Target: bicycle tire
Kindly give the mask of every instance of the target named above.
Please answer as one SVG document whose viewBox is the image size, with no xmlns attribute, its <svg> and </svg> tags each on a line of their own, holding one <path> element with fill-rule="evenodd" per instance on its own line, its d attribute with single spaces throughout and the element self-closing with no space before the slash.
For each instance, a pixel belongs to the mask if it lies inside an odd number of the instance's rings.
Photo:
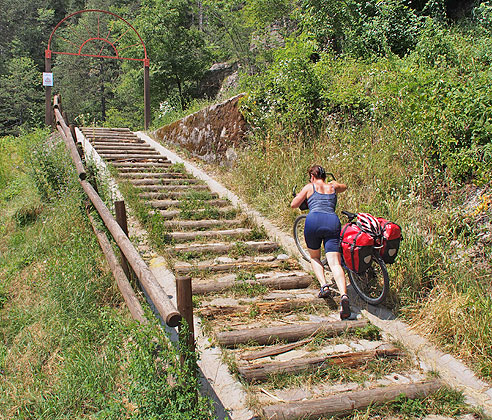
<svg viewBox="0 0 492 420">
<path fill-rule="evenodd" d="M 385 264 L 377 251 L 375 251 L 373 257 L 370 267 L 363 273 L 359 274 L 351 270 L 347 270 L 352 286 L 360 297 L 366 302 L 373 305 L 377 305 L 383 302 L 389 290 L 389 275 Z"/>
<path fill-rule="evenodd" d="M 296 245 L 304 260 L 310 262 L 310 257 L 307 246 L 304 239 L 304 228 L 305 222 L 307 215 L 305 214 L 297 216 L 294 222 L 293 229 L 293 234 Z M 326 258 L 321 258 L 321 262 L 323 266 L 327 264 Z"/>
</svg>

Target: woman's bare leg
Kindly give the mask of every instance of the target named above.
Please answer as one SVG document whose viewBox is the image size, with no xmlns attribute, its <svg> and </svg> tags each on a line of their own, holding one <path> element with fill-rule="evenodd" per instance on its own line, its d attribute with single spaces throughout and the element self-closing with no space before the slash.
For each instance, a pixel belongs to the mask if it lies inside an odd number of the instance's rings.
<svg viewBox="0 0 492 420">
<path fill-rule="evenodd" d="M 321 287 L 325 285 L 326 281 L 324 272 L 324 268 L 322 264 L 320 259 L 321 255 L 321 249 L 313 250 L 308 248 L 308 251 L 310 255 L 310 262 L 317 279 L 319 282 Z"/>
<path fill-rule="evenodd" d="M 341 295 L 347 294 L 347 289 L 345 275 L 343 269 L 341 265 L 341 257 L 339 252 L 327 252 L 326 255 L 327 261 L 333 275 L 339 291 Z"/>
</svg>

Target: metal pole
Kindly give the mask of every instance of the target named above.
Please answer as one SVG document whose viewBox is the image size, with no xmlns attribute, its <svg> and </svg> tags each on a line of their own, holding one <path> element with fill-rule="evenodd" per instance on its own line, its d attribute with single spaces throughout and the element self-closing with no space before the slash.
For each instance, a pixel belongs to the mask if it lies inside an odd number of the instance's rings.
<svg viewBox="0 0 492 420">
<path fill-rule="evenodd" d="M 45 123 L 47 126 L 51 126 L 53 122 L 51 102 L 52 90 L 52 86 L 45 86 Z M 45 72 L 50 73 L 51 71 L 51 51 L 47 50 L 45 52 Z"/>
<path fill-rule="evenodd" d="M 123 200 L 114 202 L 115 208 L 115 214 L 117 223 L 119 224 L 125 234 L 128 236 L 128 230 L 127 217 L 125 203 Z M 129 268 L 128 261 L 120 249 L 121 259 L 121 265 L 125 274 L 128 279 L 132 279 L 132 274 Z"/>
<path fill-rule="evenodd" d="M 150 123 L 151 118 L 150 113 L 151 115 L 150 98 L 150 86 L 149 65 L 149 61 L 147 58 L 144 62 L 144 103 L 145 125 L 145 130 L 148 130 Z"/>
</svg>

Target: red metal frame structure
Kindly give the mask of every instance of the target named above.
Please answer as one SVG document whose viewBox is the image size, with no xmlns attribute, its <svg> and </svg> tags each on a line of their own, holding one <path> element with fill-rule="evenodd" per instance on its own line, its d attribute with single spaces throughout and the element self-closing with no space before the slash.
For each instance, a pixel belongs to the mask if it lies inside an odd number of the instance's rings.
<svg viewBox="0 0 492 420">
<path fill-rule="evenodd" d="M 144 92 L 145 114 L 145 129 L 148 129 L 150 122 L 150 102 L 149 61 L 145 45 L 141 37 L 133 26 L 123 18 L 111 12 L 97 9 L 88 9 L 75 12 L 67 16 L 58 23 L 51 33 L 45 53 L 45 72 L 51 72 L 51 58 L 53 54 L 103 58 L 124 60 L 141 61 L 144 65 Z M 97 34 L 91 34 L 90 30 L 86 27 L 89 37 L 77 44 L 67 39 L 60 37 L 61 41 L 70 44 L 74 47 L 73 51 L 52 51 L 51 47 L 54 35 L 61 25 L 69 19 L 83 13 L 97 13 Z M 113 41 L 110 40 L 111 30 L 109 30 L 105 37 L 100 32 L 100 14 L 110 15 L 126 24 L 129 28 L 119 38 Z M 114 55 L 101 55 L 104 45 L 98 54 L 83 53 L 84 48 L 91 42 L 101 42 L 106 44 L 114 51 Z M 51 125 L 53 121 L 51 107 L 51 86 L 46 86 L 45 100 L 46 108 L 46 112 L 45 121 L 47 125 Z M 138 43 L 118 49 L 117 44 L 126 33 L 132 30 L 138 39 Z M 137 58 L 122 55 L 123 50 L 141 45 L 143 52 L 143 58 Z"/>
</svg>

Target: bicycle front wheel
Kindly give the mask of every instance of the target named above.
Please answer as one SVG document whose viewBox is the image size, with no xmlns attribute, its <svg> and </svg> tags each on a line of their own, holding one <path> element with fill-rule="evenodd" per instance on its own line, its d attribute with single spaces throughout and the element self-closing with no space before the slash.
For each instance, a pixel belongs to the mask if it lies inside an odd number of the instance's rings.
<svg viewBox="0 0 492 420">
<path fill-rule="evenodd" d="M 307 246 L 305 242 L 304 235 L 304 228 L 307 215 L 303 214 L 297 217 L 294 222 L 293 229 L 293 234 L 296 245 L 301 255 L 306 261 L 310 262 L 310 257 Z M 321 263 L 326 266 L 326 258 L 321 258 Z"/>
<path fill-rule="evenodd" d="M 373 305 L 377 305 L 383 302 L 389 290 L 389 277 L 385 263 L 380 257 L 376 251 L 373 256 L 371 266 L 364 272 L 359 274 L 348 269 L 348 274 L 352 285 L 355 290 L 362 299 L 368 303 Z"/>
</svg>

